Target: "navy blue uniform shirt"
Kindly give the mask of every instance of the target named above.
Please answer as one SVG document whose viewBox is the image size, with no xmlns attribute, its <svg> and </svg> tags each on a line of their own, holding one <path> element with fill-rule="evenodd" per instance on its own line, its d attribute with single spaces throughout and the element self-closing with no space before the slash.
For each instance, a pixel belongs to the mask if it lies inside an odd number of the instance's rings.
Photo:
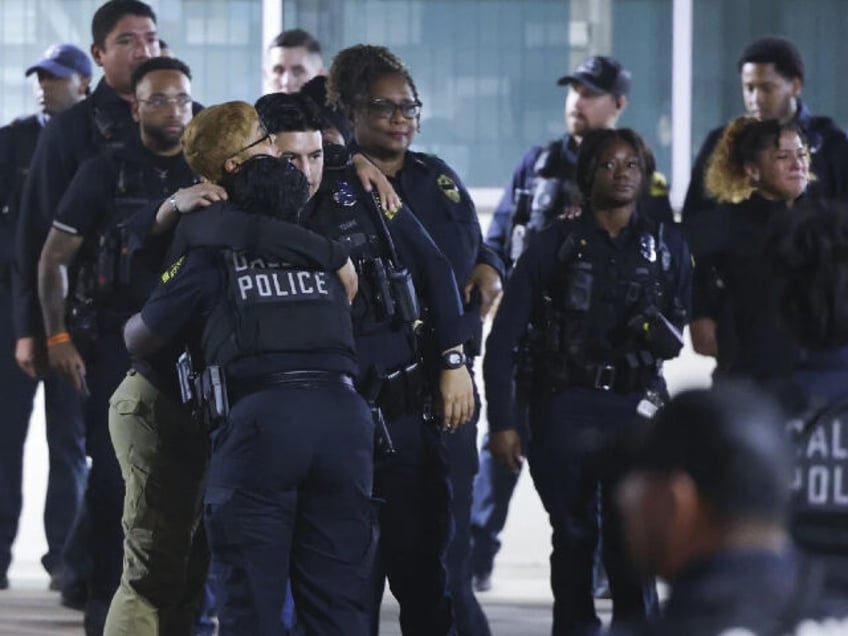
<svg viewBox="0 0 848 636">
<path fill-rule="evenodd" d="M 368 226 L 375 226 L 378 237 L 383 235 L 377 215 L 382 215 L 399 261 L 396 265 L 409 270 L 416 289 L 429 309 L 439 348 L 443 350 L 462 344 L 471 337 L 462 320 L 463 308 L 451 265 L 413 213 L 405 205 L 396 213 L 381 213 L 363 191 L 354 169 L 349 167 L 342 169 L 326 169 L 321 189 L 309 203 L 304 214 L 309 226 L 332 239 L 338 240 L 341 235 L 368 231 Z M 386 258 L 391 258 L 386 244 L 367 250 Z M 349 200 L 346 196 L 356 197 Z M 347 201 L 340 204 L 337 200 Z"/>
<path fill-rule="evenodd" d="M 119 148 L 138 139 L 138 127 L 131 117 L 130 103 L 122 98 L 102 79 L 89 97 L 52 118 L 39 138 L 30 168 L 30 173 L 25 185 L 20 219 L 17 230 L 16 245 L 17 260 L 14 274 L 15 294 L 15 328 L 17 337 L 38 336 L 44 332 L 38 300 L 37 283 L 37 269 L 40 253 L 61 199 L 81 163 L 106 147 Z M 194 102 L 193 111 L 198 112 L 202 107 Z"/>
<path fill-rule="evenodd" d="M 10 263 L 14 261 L 15 228 L 20 211 L 23 190 L 33 153 L 42 129 L 48 120 L 44 114 L 40 113 L 16 119 L 10 125 L 0 128 L 0 261 Z"/>
<path fill-rule="evenodd" d="M 403 167 L 391 181 L 401 198 L 410 208 L 452 266 L 458 287 L 462 289 L 477 264 L 486 264 L 492 267 L 503 277 L 505 271 L 503 262 L 496 252 L 484 244 L 475 206 L 469 194 L 457 175 L 439 158 L 429 155 L 407 151 Z M 465 309 L 465 320 L 475 342 L 479 343 L 482 336 L 482 323 L 479 304 L 473 304 Z"/>
<path fill-rule="evenodd" d="M 506 252 L 515 212 L 515 192 L 519 190 L 531 190 L 537 177 L 536 165 L 541 155 L 547 148 L 540 145 L 531 148 L 523 157 L 514 170 L 511 181 L 504 190 L 502 197 L 494 211 L 491 223 L 484 242 L 495 251 L 505 263 L 510 262 Z M 557 162 L 559 166 L 557 177 L 573 183 L 573 190 L 577 190 L 574 180 L 579 149 L 576 140 L 567 132 L 556 145 L 558 152 Z M 641 208 L 658 221 L 673 222 L 673 215 L 667 192 L 645 196 L 641 203 Z"/>
<path fill-rule="evenodd" d="M 640 233 L 637 227 L 638 211 L 631 218 L 630 224 L 614 239 L 598 225 L 593 214 L 586 214 L 573 221 L 559 222 L 541 232 L 519 259 L 510 277 L 488 339 L 483 366 L 490 431 L 513 429 L 520 420 L 514 390 L 515 354 L 531 320 L 559 267 L 564 267 L 557 255 L 571 224 L 581 228 L 585 236 L 593 236 L 592 250 L 600 250 L 600 256 L 591 258 L 593 262 L 610 263 L 609 270 L 613 270 L 615 255 L 624 250 L 640 249 Z M 687 246 L 676 226 L 664 225 L 663 236 L 672 258 L 673 289 L 665 289 L 667 296 L 674 297 L 689 311 L 691 292 L 691 262 Z M 587 351 L 601 351 L 610 349 L 607 331 L 609 325 L 591 321 L 591 314 L 595 307 L 593 302 L 588 320 L 590 328 L 586 345 Z M 593 288 L 602 285 L 608 272 L 597 271 Z"/>
</svg>

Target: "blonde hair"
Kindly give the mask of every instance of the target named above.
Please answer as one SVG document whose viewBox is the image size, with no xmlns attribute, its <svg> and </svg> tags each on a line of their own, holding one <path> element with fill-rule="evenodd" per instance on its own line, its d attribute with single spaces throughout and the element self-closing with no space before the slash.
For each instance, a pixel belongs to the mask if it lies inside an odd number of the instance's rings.
<svg viewBox="0 0 848 636">
<path fill-rule="evenodd" d="M 756 189 L 756 185 L 751 182 L 746 171 L 746 164 L 757 162 L 761 152 L 769 147 L 778 147 L 782 132 L 790 131 L 798 135 L 806 148 L 806 142 L 800 129 L 793 123 L 782 124 L 777 120 L 759 120 L 750 116 L 742 116 L 733 120 L 726 128 L 708 161 L 705 179 L 705 187 L 708 193 L 718 201 L 724 203 L 738 203 L 748 199 Z"/>
<path fill-rule="evenodd" d="M 224 166 L 226 160 L 232 157 L 248 144 L 255 124 L 259 121 L 257 112 L 252 105 L 242 101 L 230 101 L 204 109 L 191 120 L 182 137 L 183 151 L 189 167 L 197 174 L 215 183 L 220 182 L 226 172 Z"/>
</svg>

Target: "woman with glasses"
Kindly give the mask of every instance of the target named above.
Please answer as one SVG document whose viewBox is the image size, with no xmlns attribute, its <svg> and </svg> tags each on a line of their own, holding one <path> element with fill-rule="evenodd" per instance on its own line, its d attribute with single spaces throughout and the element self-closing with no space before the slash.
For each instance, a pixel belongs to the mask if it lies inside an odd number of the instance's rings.
<svg viewBox="0 0 848 636">
<path fill-rule="evenodd" d="M 329 105 L 344 113 L 352 125 L 355 147 L 379 167 L 448 259 L 464 295 L 464 319 L 470 341 L 463 356 L 442 360 L 434 343 L 423 340 L 422 353 L 432 379 L 440 369 L 463 364 L 470 366 L 479 349 L 483 318 L 500 292 L 503 266 L 498 256 L 484 246 L 474 204 L 459 178 L 449 166 L 436 157 L 409 150 L 420 125 L 421 101 L 413 79 L 403 62 L 384 47 L 358 45 L 339 52 L 328 74 L 327 90 Z M 451 625 L 433 620 L 429 631 L 412 613 L 434 616 L 449 613 L 451 596 L 459 635 L 489 635 L 488 623 L 472 592 L 470 562 L 470 509 L 473 477 L 477 470 L 476 415 L 472 422 L 445 438 L 452 497 L 450 509 L 453 519 L 452 542 L 447 546 L 448 526 L 444 524 L 441 536 L 421 536 L 421 530 L 409 522 L 418 512 L 404 509 L 405 491 L 415 485 L 398 483 L 401 466 L 378 466 L 375 476 L 375 495 L 386 500 L 381 515 L 381 548 L 376 576 L 378 591 L 382 589 L 386 575 L 400 604 L 403 634 L 448 634 Z M 446 556 L 448 594 L 438 588 L 445 571 L 432 570 Z M 430 567 L 426 576 L 422 570 L 408 567 L 409 563 L 421 563 L 427 551 Z M 441 541 L 448 551 L 431 550 L 434 541 Z"/>
</svg>

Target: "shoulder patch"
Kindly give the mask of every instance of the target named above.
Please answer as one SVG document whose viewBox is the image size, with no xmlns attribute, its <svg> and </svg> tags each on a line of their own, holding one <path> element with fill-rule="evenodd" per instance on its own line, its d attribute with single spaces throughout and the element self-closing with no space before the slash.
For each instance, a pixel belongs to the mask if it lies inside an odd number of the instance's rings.
<svg viewBox="0 0 848 636">
<path fill-rule="evenodd" d="M 443 173 L 437 177 L 436 182 L 439 187 L 445 195 L 448 198 L 455 203 L 459 203 L 461 197 L 459 189 L 451 177 Z"/>
<path fill-rule="evenodd" d="M 172 264 L 162 273 L 161 278 L 161 283 L 166 283 L 170 280 L 176 275 L 183 265 L 187 256 L 183 255 L 176 261 Z"/>
<path fill-rule="evenodd" d="M 655 197 L 660 196 L 667 196 L 669 193 L 669 189 L 666 177 L 661 172 L 657 171 L 651 175 L 650 195 Z"/>
</svg>

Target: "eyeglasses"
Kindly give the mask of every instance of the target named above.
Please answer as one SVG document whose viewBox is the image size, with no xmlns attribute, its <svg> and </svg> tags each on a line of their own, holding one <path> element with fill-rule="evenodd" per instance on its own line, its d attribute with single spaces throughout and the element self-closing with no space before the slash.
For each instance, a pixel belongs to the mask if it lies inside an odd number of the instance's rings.
<svg viewBox="0 0 848 636">
<path fill-rule="evenodd" d="M 138 99 L 138 101 L 148 104 L 155 109 L 161 109 L 170 104 L 174 104 L 181 108 L 184 108 L 193 102 L 192 97 L 187 95 L 179 95 L 175 97 L 166 97 L 162 95 L 156 95 L 150 99 Z"/>
<path fill-rule="evenodd" d="M 271 133 L 266 132 L 263 130 L 261 131 L 265 134 L 262 137 L 234 153 L 230 156 L 235 156 L 243 153 L 254 147 L 271 140 Z"/>
<path fill-rule="evenodd" d="M 422 104 L 419 100 L 408 102 L 396 103 L 387 99 L 373 99 L 366 102 L 366 107 L 371 113 L 380 118 L 387 119 L 391 119 L 399 111 L 405 119 L 415 119 L 420 115 Z"/>
</svg>

